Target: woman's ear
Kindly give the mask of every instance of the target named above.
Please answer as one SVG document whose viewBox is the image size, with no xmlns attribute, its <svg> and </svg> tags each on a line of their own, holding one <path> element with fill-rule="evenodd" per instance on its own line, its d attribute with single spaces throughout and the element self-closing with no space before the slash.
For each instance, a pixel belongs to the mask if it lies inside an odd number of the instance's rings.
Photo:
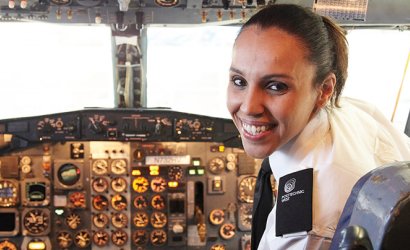
<svg viewBox="0 0 410 250">
<path fill-rule="evenodd" d="M 316 107 L 320 109 L 321 108 L 325 106 L 331 98 L 334 91 L 334 89 L 336 82 L 336 77 L 334 73 L 330 73 L 318 87 L 318 94 L 316 103 Z"/>
</svg>

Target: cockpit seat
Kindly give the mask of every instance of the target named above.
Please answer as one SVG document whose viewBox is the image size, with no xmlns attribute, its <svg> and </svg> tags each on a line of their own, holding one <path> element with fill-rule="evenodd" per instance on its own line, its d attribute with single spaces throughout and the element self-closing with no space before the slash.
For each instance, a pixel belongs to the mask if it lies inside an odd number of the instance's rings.
<svg viewBox="0 0 410 250">
<path fill-rule="evenodd" d="M 345 206 L 338 224 L 336 230 L 331 246 L 330 250 L 368 250 L 372 249 L 389 250 L 393 250 L 410 249 L 410 161 L 404 162 L 397 162 L 379 167 L 373 170 L 361 178 L 354 186 Z"/>
</svg>

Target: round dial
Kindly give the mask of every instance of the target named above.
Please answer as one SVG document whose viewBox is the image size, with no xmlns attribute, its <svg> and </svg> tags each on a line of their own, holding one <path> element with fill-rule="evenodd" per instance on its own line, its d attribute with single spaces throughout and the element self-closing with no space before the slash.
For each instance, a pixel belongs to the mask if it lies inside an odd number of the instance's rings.
<svg viewBox="0 0 410 250">
<path fill-rule="evenodd" d="M 18 249 L 15 243 L 12 242 L 7 240 L 1 240 L 0 243 L 0 250 L 16 250 Z"/>
<path fill-rule="evenodd" d="M 236 155 L 234 153 L 230 153 L 228 154 L 227 154 L 226 158 L 228 162 L 236 162 Z"/>
<path fill-rule="evenodd" d="M 111 183 L 111 187 L 113 191 L 120 193 L 126 190 L 127 186 L 127 183 L 125 179 L 121 177 L 117 177 L 113 179 L 112 179 Z"/>
<path fill-rule="evenodd" d="M 127 163 L 125 159 L 114 159 L 111 163 L 111 172 L 114 174 L 118 175 L 122 175 L 127 173 Z"/>
<path fill-rule="evenodd" d="M 111 237 L 113 244 L 115 244 L 117 246 L 124 246 L 128 239 L 128 236 L 126 232 L 122 230 L 117 230 L 112 233 Z"/>
<path fill-rule="evenodd" d="M 109 240 L 109 236 L 107 232 L 103 230 L 99 230 L 95 232 L 94 232 L 93 236 L 93 240 L 94 244 L 100 247 L 103 246 L 107 245 Z"/>
<path fill-rule="evenodd" d="M 69 215 L 68 215 L 65 220 L 68 227 L 73 230 L 78 228 L 78 227 L 81 223 L 81 219 L 79 215 L 74 213 L 73 213 Z"/>
<path fill-rule="evenodd" d="M 168 175 L 170 180 L 175 181 L 180 181 L 182 180 L 184 175 L 183 168 L 180 166 L 170 166 L 168 169 Z"/>
<path fill-rule="evenodd" d="M 234 225 L 230 223 L 225 223 L 227 224 L 223 224 L 220 229 L 219 232 L 222 238 L 227 240 L 233 238 L 235 235 L 235 227 Z"/>
<path fill-rule="evenodd" d="M 225 168 L 225 164 L 223 160 L 224 159 L 218 158 L 220 157 L 215 157 L 209 161 L 208 168 L 211 173 L 216 174 L 220 174 L 223 170 Z"/>
<path fill-rule="evenodd" d="M 108 200 L 105 196 L 101 195 L 96 195 L 92 200 L 92 204 L 95 209 L 100 211 L 105 210 L 108 206 Z"/>
<path fill-rule="evenodd" d="M 116 213 L 112 216 L 111 221 L 113 226 L 117 228 L 123 228 L 127 226 L 128 222 L 128 218 L 126 214 L 122 213 Z"/>
<path fill-rule="evenodd" d="M 226 167 L 229 171 L 233 171 L 236 167 L 236 163 L 234 162 L 228 162 L 226 166 Z"/>
<path fill-rule="evenodd" d="M 163 196 L 159 195 L 155 195 L 152 197 L 151 204 L 154 209 L 161 210 L 165 208 L 165 200 Z"/>
<path fill-rule="evenodd" d="M 224 250 L 226 249 L 225 245 L 218 243 L 213 245 L 212 245 L 210 249 L 211 250 Z"/>
<path fill-rule="evenodd" d="M 81 175 L 81 171 L 80 168 L 75 165 L 71 163 L 66 163 L 62 165 L 61 165 L 57 173 L 57 177 L 60 183 L 66 186 L 72 186 L 76 184 L 80 179 Z"/>
<path fill-rule="evenodd" d="M 79 208 L 85 208 L 86 206 L 86 197 L 85 193 L 81 192 L 73 192 L 69 194 L 69 200 L 72 207 Z"/>
<path fill-rule="evenodd" d="M 17 182 L 9 180 L 0 180 L 0 207 L 5 207 L 14 206 L 17 204 L 18 200 L 18 193 L 19 191 Z"/>
<path fill-rule="evenodd" d="M 247 230 L 251 230 L 252 220 L 252 204 L 241 204 L 239 207 L 239 225 L 237 225 L 242 227 L 243 228 L 239 228 L 243 231 Z"/>
<path fill-rule="evenodd" d="M 151 215 L 151 220 L 150 218 L 151 224 L 154 228 L 162 228 L 166 225 L 167 221 L 167 216 L 162 212 L 153 212 Z"/>
<path fill-rule="evenodd" d="M 98 227 L 99 228 L 104 228 L 108 223 L 109 219 L 107 215 L 103 213 L 99 213 L 95 215 L 93 215 L 93 222 L 94 226 Z"/>
<path fill-rule="evenodd" d="M 91 237 L 87 230 L 80 230 L 82 231 L 78 231 L 75 235 L 74 240 L 75 245 L 80 248 L 85 248 L 89 246 L 91 242 Z"/>
<path fill-rule="evenodd" d="M 145 177 L 140 176 L 135 179 L 134 180 L 132 186 L 133 186 L 133 190 L 139 193 L 143 193 L 147 191 L 148 189 L 149 182 L 148 181 Z"/>
<path fill-rule="evenodd" d="M 210 221 L 213 225 L 219 225 L 223 223 L 225 216 L 225 214 L 223 210 L 221 209 L 213 209 L 210 213 L 209 217 Z"/>
<path fill-rule="evenodd" d="M 145 246 L 148 242 L 149 238 L 148 233 L 146 230 L 136 230 L 132 236 L 133 242 L 136 246 Z"/>
<path fill-rule="evenodd" d="M 156 229 L 151 232 L 150 238 L 152 245 L 156 246 L 160 246 L 165 244 L 167 240 L 167 235 L 165 231 L 161 229 Z"/>
<path fill-rule="evenodd" d="M 39 235 L 45 233 L 49 226 L 50 220 L 50 219 L 48 211 L 39 209 L 32 209 L 27 212 L 24 216 L 23 221 L 24 228 L 31 234 L 35 235 Z"/>
<path fill-rule="evenodd" d="M 140 195 L 136 197 L 135 198 L 133 203 L 134 203 L 135 208 L 140 209 L 145 209 L 147 207 L 148 203 L 147 199 L 144 196 Z"/>
<path fill-rule="evenodd" d="M 60 248 L 64 249 L 68 248 L 72 245 L 73 241 L 71 234 L 65 231 L 59 231 L 57 235 L 57 243 Z"/>
<path fill-rule="evenodd" d="M 108 182 L 105 178 L 101 177 L 98 177 L 93 180 L 92 185 L 93 190 L 98 193 L 102 193 L 106 191 L 107 191 L 108 187 Z"/>
<path fill-rule="evenodd" d="M 256 177 L 254 176 L 248 176 L 244 178 L 239 182 L 239 193 L 238 191 L 239 199 L 242 202 L 250 203 L 253 203 L 255 186 L 256 184 Z"/>
<path fill-rule="evenodd" d="M 97 159 L 93 161 L 92 166 L 92 170 L 94 174 L 99 175 L 104 175 L 108 173 L 108 164 L 107 160 L 103 159 Z"/>
<path fill-rule="evenodd" d="M 155 177 L 155 178 L 151 180 L 151 189 L 155 192 L 162 192 L 166 189 L 167 183 L 165 179 L 161 177 Z"/>
<path fill-rule="evenodd" d="M 104 115 L 100 115 L 96 114 L 92 116 L 94 117 L 88 117 L 89 121 L 88 127 L 92 132 L 96 134 L 100 134 L 104 133 L 107 129 L 107 127 L 110 123 L 110 121 L 108 121 Z M 64 0 L 62 1 L 67 1 L 65 0 Z"/>
<path fill-rule="evenodd" d="M 137 212 L 133 218 L 133 222 L 136 227 L 146 227 L 148 225 L 149 221 L 148 216 L 146 212 Z"/>
<path fill-rule="evenodd" d="M 127 201 L 125 197 L 119 194 L 115 194 L 111 199 L 111 205 L 115 210 L 120 211 L 121 211 L 127 208 Z"/>
</svg>

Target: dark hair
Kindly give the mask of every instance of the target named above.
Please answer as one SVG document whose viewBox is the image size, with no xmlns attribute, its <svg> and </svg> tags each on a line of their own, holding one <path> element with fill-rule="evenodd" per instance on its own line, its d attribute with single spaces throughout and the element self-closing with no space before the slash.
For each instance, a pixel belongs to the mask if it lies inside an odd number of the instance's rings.
<svg viewBox="0 0 410 250">
<path fill-rule="evenodd" d="M 348 53 L 347 41 L 345 35 L 345 31 L 328 17 L 320 16 L 309 9 L 301 6 L 290 4 L 275 4 L 264 7 L 249 19 L 242 27 L 238 36 L 248 27 L 255 25 L 263 29 L 276 27 L 296 36 L 301 40 L 308 51 L 307 59 L 317 66 L 316 73 L 315 84 L 321 84 L 330 72 L 336 74 L 336 84 L 334 92 L 331 98 L 331 105 L 338 107 L 339 98 L 343 89 L 347 77 Z"/>
</svg>

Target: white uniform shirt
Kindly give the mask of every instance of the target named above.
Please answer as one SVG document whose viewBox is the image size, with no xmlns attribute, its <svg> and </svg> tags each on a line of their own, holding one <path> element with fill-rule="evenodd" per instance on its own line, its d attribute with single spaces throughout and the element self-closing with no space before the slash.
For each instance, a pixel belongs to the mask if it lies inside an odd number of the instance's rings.
<svg viewBox="0 0 410 250">
<path fill-rule="evenodd" d="M 340 216 L 351 190 L 358 179 L 373 169 L 387 163 L 397 161 L 410 160 L 410 139 L 405 134 L 398 131 L 391 124 L 375 107 L 360 101 L 346 98 L 342 98 L 340 103 L 342 107 L 330 110 L 323 109 L 314 117 L 300 134 L 286 145 L 269 156 L 270 167 L 276 180 L 285 175 L 308 168 L 314 168 L 313 183 L 312 231 L 280 237 L 275 237 L 275 227 L 276 205 L 268 216 L 266 228 L 259 245 L 258 250 L 273 249 L 328 249 Z"/>
</svg>

